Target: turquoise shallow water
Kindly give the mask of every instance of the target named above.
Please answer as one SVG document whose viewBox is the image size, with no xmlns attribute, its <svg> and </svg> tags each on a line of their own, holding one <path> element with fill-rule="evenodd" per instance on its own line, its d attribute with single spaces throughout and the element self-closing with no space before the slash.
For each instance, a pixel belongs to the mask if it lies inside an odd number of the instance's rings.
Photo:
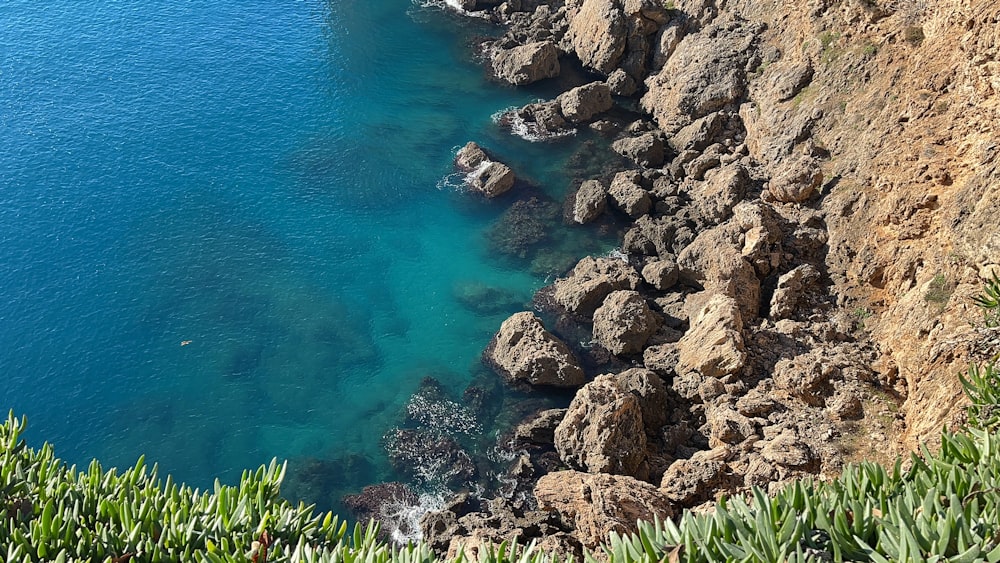
<svg viewBox="0 0 1000 563">
<path fill-rule="evenodd" d="M 140 453 L 183 480 L 202 487 L 278 457 L 291 460 L 291 472 L 321 460 L 331 483 L 295 489 L 324 506 L 368 483 L 397 478 L 387 461 L 381 437 L 401 421 L 401 409 L 425 375 L 433 375 L 457 396 L 472 379 L 485 377 L 478 358 L 498 324 L 571 259 L 609 246 L 588 230 L 553 227 L 546 244 L 558 252 L 505 258 L 488 236 L 511 201 L 485 202 L 444 183 L 455 147 L 473 138 L 495 151 L 557 202 L 568 187 L 563 167 L 580 140 L 556 145 L 531 144 L 496 129 L 490 114 L 552 92 L 496 88 L 472 57 L 471 40 L 490 29 L 445 11 L 396 0 L 207 1 L 152 3 L 135 0 L 35 2 L 12 0 L 0 4 L 0 287 L 0 406 L 30 417 L 30 440 L 54 442 L 59 456 L 79 464 L 96 456 L 109 465 L 132 464 Z M 489 308 L 459 298 L 485 285 L 505 297 Z"/>
</svg>

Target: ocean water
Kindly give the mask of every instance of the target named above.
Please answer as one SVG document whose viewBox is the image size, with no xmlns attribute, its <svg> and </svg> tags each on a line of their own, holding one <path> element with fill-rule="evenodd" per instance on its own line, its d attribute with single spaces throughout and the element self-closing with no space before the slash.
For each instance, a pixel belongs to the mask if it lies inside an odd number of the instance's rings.
<svg viewBox="0 0 1000 563">
<path fill-rule="evenodd" d="M 616 237 L 547 220 L 540 245 L 511 251 L 498 227 L 517 196 L 488 202 L 462 190 L 451 165 L 455 147 L 475 139 L 513 165 L 532 185 L 515 188 L 559 207 L 570 183 L 566 166 L 594 164 L 574 153 L 588 140 L 585 134 L 556 144 L 530 143 L 501 130 L 490 117 L 502 109 L 554 94 L 554 85 L 515 90 L 490 83 L 475 55 L 476 39 L 496 30 L 440 6 L 412 4 L 407 0 L 190 0 L 155 4 L 136 0 L 6 0 L 0 8 L 0 407 L 28 416 L 30 442 L 52 441 L 59 456 L 76 464 L 98 457 L 108 466 L 132 464 L 140 454 L 180 479 L 202 488 L 278 457 L 290 462 L 289 493 L 328 508 L 368 483 L 414 477 L 389 464 L 383 437 L 405 421 L 404 409 L 425 376 L 435 377 L 457 403 L 474 380 L 498 392 L 493 401 L 514 413 L 526 399 L 502 389 L 479 361 L 482 350 L 504 317 L 527 306 L 534 291 L 584 254 L 607 252 Z M 514 415 L 480 420 L 475 447 L 484 447 Z"/>
</svg>

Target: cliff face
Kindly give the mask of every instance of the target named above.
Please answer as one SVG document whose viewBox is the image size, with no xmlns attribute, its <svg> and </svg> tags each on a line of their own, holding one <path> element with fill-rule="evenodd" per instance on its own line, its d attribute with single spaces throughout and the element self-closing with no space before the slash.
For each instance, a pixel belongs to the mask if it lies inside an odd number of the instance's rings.
<svg viewBox="0 0 1000 563">
<path fill-rule="evenodd" d="M 821 202 L 829 234 L 829 248 L 825 262 L 839 303 L 861 315 L 880 356 L 875 369 L 901 393 L 905 425 L 900 439 L 911 449 L 920 440 L 931 440 L 956 414 L 963 395 L 955 374 L 967 368 L 972 319 L 977 318 L 969 298 L 980 290 L 981 282 L 1000 262 L 1000 231 L 995 222 L 1000 213 L 1000 130 L 1000 7 L 995 2 L 954 0 L 886 3 L 823 0 L 807 3 L 731 2 L 720 9 L 767 23 L 763 43 L 793 60 L 811 65 L 814 72 L 810 85 L 791 100 L 779 102 L 767 86 L 774 72 L 768 67 L 751 83 L 749 99 L 753 109 L 743 109 L 752 155 L 765 162 L 781 149 L 788 130 L 802 130 L 801 123 L 809 121 L 809 136 L 802 140 L 829 154 L 822 166 L 828 179 Z"/>
</svg>

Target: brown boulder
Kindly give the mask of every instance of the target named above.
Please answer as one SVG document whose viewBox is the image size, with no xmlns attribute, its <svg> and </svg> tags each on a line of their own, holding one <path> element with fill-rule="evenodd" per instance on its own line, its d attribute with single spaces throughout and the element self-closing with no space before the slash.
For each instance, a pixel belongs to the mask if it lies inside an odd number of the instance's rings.
<svg viewBox="0 0 1000 563">
<path fill-rule="evenodd" d="M 540 80 L 557 76 L 560 71 L 558 56 L 558 51 L 554 43 L 550 41 L 541 41 L 496 51 L 493 56 L 492 64 L 494 71 L 499 78 L 514 85 L 526 85 Z"/>
<path fill-rule="evenodd" d="M 605 473 L 640 476 L 646 471 L 646 437 L 639 398 L 625 389 L 614 375 L 607 374 L 599 376 L 578 391 L 562 420 L 555 430 L 555 447 L 562 460 L 571 467 L 593 473 Z"/>
<path fill-rule="evenodd" d="M 608 540 L 610 532 L 622 534 L 635 533 L 637 520 L 651 521 L 655 518 L 665 519 L 673 517 L 674 511 L 669 499 L 652 485 L 629 477 L 603 474 L 594 475 L 572 471 L 561 471 L 544 475 L 535 486 L 535 495 L 543 509 L 554 510 L 560 513 L 565 521 L 573 524 L 576 529 L 575 534 L 584 546 L 591 549 Z"/>
<path fill-rule="evenodd" d="M 663 140 L 657 135 L 651 131 L 635 137 L 625 137 L 612 143 L 612 149 L 623 156 L 644 167 L 657 167 L 663 164 L 665 156 Z"/>
<path fill-rule="evenodd" d="M 820 280 L 820 272 L 812 265 L 806 264 L 797 267 L 779 277 L 777 286 L 770 303 L 769 315 L 771 319 L 776 320 L 788 318 L 794 311 L 806 291 Z"/>
<path fill-rule="evenodd" d="M 584 0 L 578 12 L 572 15 L 569 23 L 568 34 L 573 50 L 585 66 L 606 76 L 616 69 L 625 51 L 627 24 L 625 16 L 621 6 L 617 0 Z"/>
<path fill-rule="evenodd" d="M 503 194 L 510 190 L 513 186 L 516 180 L 514 172 L 505 164 L 493 161 L 481 165 L 466 178 L 470 186 L 479 191 L 489 198 L 493 198 Z"/>
<path fill-rule="evenodd" d="M 772 201 L 783 203 L 800 203 L 804 202 L 814 195 L 823 182 L 823 174 L 817 161 L 810 157 L 802 157 L 795 160 L 781 164 L 773 175 L 767 187 L 766 196 Z"/>
<path fill-rule="evenodd" d="M 655 331 L 659 324 L 657 316 L 650 308 L 647 302 L 637 291 L 623 290 L 610 293 L 599 308 L 594 312 L 593 336 L 604 348 L 616 355 L 640 353 L 649 338 Z"/>
<path fill-rule="evenodd" d="M 747 358 L 742 335 L 743 322 L 738 305 L 734 299 L 718 294 L 712 296 L 691 320 L 690 328 L 679 341 L 677 345 L 679 356 L 676 372 L 681 373 L 696 371 L 704 376 L 718 378 L 738 372 L 743 367 Z"/>
<path fill-rule="evenodd" d="M 706 177 L 706 181 L 699 184 L 691 192 L 692 203 L 698 211 L 701 216 L 714 223 L 723 222 L 731 217 L 735 206 L 745 197 L 751 182 L 748 172 L 741 164 L 733 163 L 710 172 Z"/>
<path fill-rule="evenodd" d="M 574 196 L 573 218 L 576 223 L 583 224 L 587 223 L 595 219 L 603 213 L 606 207 L 607 191 L 601 182 L 597 180 L 586 180 L 581 185 Z"/>
<path fill-rule="evenodd" d="M 678 280 L 678 268 L 675 260 L 665 259 L 650 262 L 644 266 L 641 273 L 644 280 L 658 290 L 667 290 L 674 286 Z"/>
<path fill-rule="evenodd" d="M 504 321 L 489 348 L 489 358 L 502 374 L 515 381 L 524 381 L 534 385 L 547 385 L 561 387 L 574 387 L 583 384 L 586 379 L 578 361 L 567 346 L 545 329 L 540 319 L 530 312 L 520 312 Z"/>
<path fill-rule="evenodd" d="M 647 214 L 652 206 L 652 202 L 648 192 L 639 185 L 642 176 L 636 171 L 624 171 L 616 174 L 608 192 L 617 207 L 634 219 Z"/>
<path fill-rule="evenodd" d="M 625 261 L 611 258 L 596 257 L 585 257 L 579 261 L 568 277 L 557 279 L 553 286 L 553 298 L 560 305 L 572 313 L 589 317 L 602 303 L 608 294 L 615 290 L 632 289 L 637 288 L 641 280 L 634 268 Z"/>
<path fill-rule="evenodd" d="M 694 241 L 681 251 L 677 259 L 681 279 L 689 283 L 697 284 L 714 293 L 721 293 L 737 300 L 744 318 L 750 319 L 757 316 L 760 304 L 760 284 L 755 269 L 744 257 L 736 242 L 739 237 L 739 230 L 736 225 L 725 224 L 699 234 Z"/>
<path fill-rule="evenodd" d="M 565 119 L 573 123 L 580 123 L 589 121 L 596 115 L 612 108 L 613 102 L 608 85 L 602 82 L 594 82 L 574 88 L 561 94 L 557 98 L 561 112 Z"/>
<path fill-rule="evenodd" d="M 661 491 L 672 501 L 686 507 L 690 507 L 712 499 L 716 490 L 726 479 L 727 466 L 723 461 L 702 459 L 683 459 L 673 462 L 663 476 L 660 487 Z"/>
</svg>

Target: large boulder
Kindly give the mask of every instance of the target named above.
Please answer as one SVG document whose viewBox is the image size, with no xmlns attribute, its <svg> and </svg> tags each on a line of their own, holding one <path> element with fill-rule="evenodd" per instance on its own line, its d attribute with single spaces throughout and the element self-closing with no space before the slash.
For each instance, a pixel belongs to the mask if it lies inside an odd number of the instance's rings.
<svg viewBox="0 0 1000 563">
<path fill-rule="evenodd" d="M 514 172 L 506 165 L 500 162 L 490 161 L 482 165 L 467 176 L 467 181 L 472 188 L 480 192 L 488 198 L 493 198 L 508 192 L 514 185 L 516 178 Z"/>
<path fill-rule="evenodd" d="M 479 167 L 482 163 L 490 160 L 485 151 L 474 141 L 471 141 L 458 150 L 455 159 L 455 166 L 462 170 L 470 171 Z"/>
<path fill-rule="evenodd" d="M 675 259 L 670 258 L 651 261 L 644 266 L 641 273 L 644 280 L 658 290 L 666 290 L 674 286 L 678 280 L 678 268 Z"/>
<path fill-rule="evenodd" d="M 678 43 L 660 71 L 646 79 L 647 92 L 641 99 L 642 108 L 653 115 L 661 129 L 672 135 L 693 121 L 738 101 L 746 92 L 746 66 L 756 50 L 760 27 L 735 21 L 711 23 L 697 33 L 687 35 Z"/>
<path fill-rule="evenodd" d="M 663 164 L 665 156 L 663 140 L 654 132 L 648 132 L 638 136 L 621 138 L 612 143 L 612 149 L 623 156 L 644 167 L 657 167 Z"/>
<path fill-rule="evenodd" d="M 712 499 L 716 490 L 727 481 L 727 466 L 724 461 L 711 459 L 704 459 L 705 456 L 698 456 L 691 459 L 683 459 L 673 462 L 664 474 L 660 487 L 661 491 L 671 500 L 685 507 L 690 507 Z"/>
<path fill-rule="evenodd" d="M 746 362 L 747 357 L 742 336 L 743 322 L 739 307 L 736 301 L 729 297 L 717 294 L 712 296 L 691 320 L 691 326 L 678 343 L 679 360 L 676 368 L 677 374 L 695 371 L 704 376 L 718 378 L 738 372 Z"/>
<path fill-rule="evenodd" d="M 636 289 L 641 281 L 639 275 L 629 263 L 618 259 L 599 257 L 584 257 L 574 268 L 566 278 L 557 279 L 553 286 L 553 298 L 561 306 L 571 313 L 589 317 L 601 305 L 608 294 L 615 290 Z"/>
<path fill-rule="evenodd" d="M 585 180 L 577 191 L 574 198 L 573 215 L 573 219 L 576 223 L 584 224 L 594 220 L 603 213 L 606 207 L 607 195 L 607 190 L 601 182 L 597 180 Z"/>
<path fill-rule="evenodd" d="M 540 80 L 557 76 L 560 72 L 559 55 L 558 50 L 552 41 L 540 41 L 507 49 L 502 49 L 495 52 L 493 56 L 492 64 L 495 74 L 501 79 L 514 85 L 526 85 Z"/>
<path fill-rule="evenodd" d="M 700 233 L 693 242 L 682 250 L 677 259 L 681 279 L 686 282 L 700 285 L 709 291 L 735 298 L 739 304 L 741 312 L 746 319 L 754 318 L 758 314 L 760 303 L 760 283 L 753 265 L 745 259 L 743 254 L 736 244 L 739 239 L 740 231 L 737 224 L 726 224 Z"/>
<path fill-rule="evenodd" d="M 569 121 L 573 123 L 580 123 L 589 121 L 596 115 L 611 109 L 613 102 L 608 85 L 602 82 L 593 82 L 568 90 L 557 97 L 562 115 Z"/>
<path fill-rule="evenodd" d="M 731 217 L 735 206 L 744 198 L 751 183 L 750 177 L 745 167 L 738 163 L 734 163 L 711 171 L 706 177 L 706 181 L 699 184 L 691 191 L 692 203 L 702 217 L 714 223 L 722 222 Z"/>
<path fill-rule="evenodd" d="M 560 471 L 544 475 L 535 486 L 535 495 L 542 509 L 556 510 L 565 521 L 572 524 L 576 529 L 575 534 L 585 547 L 592 549 L 608 539 L 610 533 L 628 534 L 636 532 L 636 521 L 651 521 L 655 518 L 664 519 L 673 517 L 674 510 L 669 499 L 654 486 L 630 477 L 602 474 L 593 475 L 574 471 Z"/>
<path fill-rule="evenodd" d="M 572 401 L 564 417 L 555 430 L 555 446 L 562 460 L 571 467 L 593 473 L 606 473 L 639 476 L 649 470 L 646 466 L 646 436 L 639 397 L 625 389 L 614 375 L 607 374 L 599 376 L 579 390 Z"/>
<path fill-rule="evenodd" d="M 646 214 L 653 205 L 649 193 L 638 184 L 642 177 L 638 171 L 624 171 L 616 174 L 608 192 L 617 207 L 634 219 Z"/>
<path fill-rule="evenodd" d="M 769 200 L 782 203 L 800 203 L 804 202 L 814 195 L 823 182 L 823 174 L 817 161 L 810 157 L 805 156 L 786 162 L 780 163 L 767 186 L 766 196 Z"/>
<path fill-rule="evenodd" d="M 650 436 L 657 436 L 668 420 L 666 388 L 662 379 L 656 373 L 649 369 L 639 368 L 632 368 L 615 375 L 619 388 L 637 397 L 642 415 L 644 427 Z"/>
<path fill-rule="evenodd" d="M 584 0 L 579 10 L 571 17 L 567 34 L 573 49 L 583 64 L 590 69 L 607 76 L 616 69 L 625 51 L 627 26 L 626 18 L 621 5 L 617 0 Z"/>
<path fill-rule="evenodd" d="M 560 387 L 575 387 L 585 383 L 585 376 L 579 362 L 566 345 L 545 329 L 540 319 L 530 312 L 520 312 L 504 321 L 490 345 L 489 358 L 502 374 L 515 381 L 522 381 L 535 385 L 546 385 Z"/>
<path fill-rule="evenodd" d="M 773 320 L 787 319 L 794 311 L 806 291 L 818 282 L 821 276 L 819 271 L 812 265 L 806 264 L 797 267 L 779 277 L 777 287 L 770 302 L 769 315 Z"/>
<path fill-rule="evenodd" d="M 593 334 L 596 341 L 613 354 L 618 355 L 628 355 L 641 353 L 650 336 L 655 332 L 659 324 L 657 316 L 650 308 L 647 302 L 637 291 L 622 290 L 610 293 L 594 314 Z"/>
</svg>

